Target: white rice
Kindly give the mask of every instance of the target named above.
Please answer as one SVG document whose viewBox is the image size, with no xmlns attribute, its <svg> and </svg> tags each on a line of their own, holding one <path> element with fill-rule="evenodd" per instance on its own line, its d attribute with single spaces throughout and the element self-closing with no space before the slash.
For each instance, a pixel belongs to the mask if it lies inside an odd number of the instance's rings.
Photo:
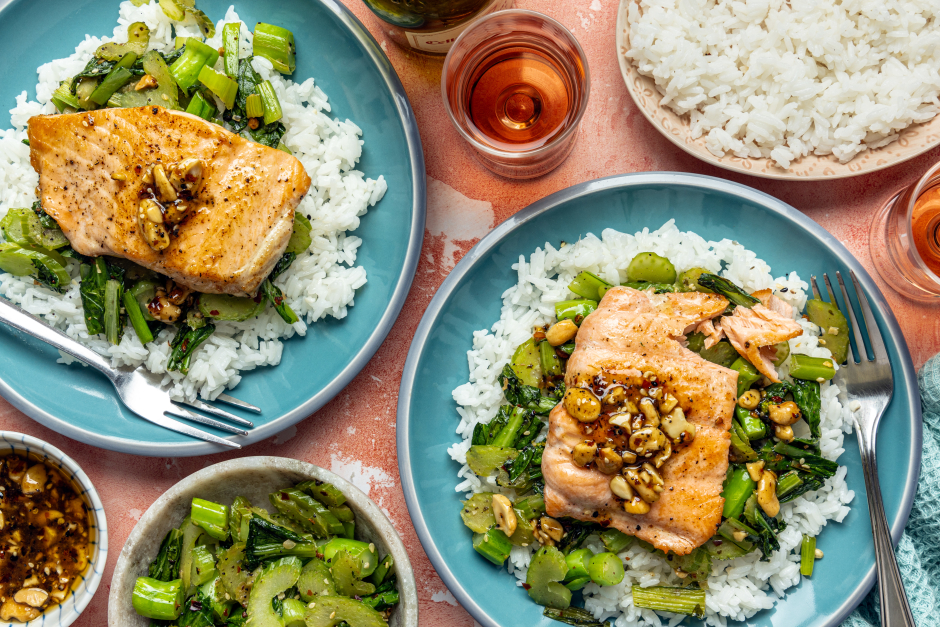
<svg viewBox="0 0 940 627">
<path fill-rule="evenodd" d="M 940 5 L 934 0 L 640 0 L 629 7 L 630 48 L 626 53 L 641 74 L 652 77 L 663 96 L 662 103 L 681 115 L 690 113 L 692 138 L 706 137 L 707 150 L 720 157 L 729 153 L 738 157 L 770 158 L 783 169 L 806 154 L 835 155 L 843 164 L 868 148 L 879 148 L 897 139 L 905 127 L 932 119 L 940 109 Z"/>
<path fill-rule="evenodd" d="M 805 304 L 807 284 L 794 273 L 774 279 L 769 266 L 738 243 L 727 239 L 711 243 L 692 232 L 680 232 L 672 219 L 655 232 L 645 231 L 630 235 L 607 228 L 599 239 L 591 233 L 575 243 L 556 248 L 549 244 L 513 265 L 519 281 L 504 293 L 500 320 L 491 327 L 473 333 L 473 349 L 468 351 L 469 381 L 453 391 L 460 419 L 457 432 L 462 439 L 447 450 L 460 465 L 457 493 L 500 492 L 514 500 L 514 492 L 496 485 L 495 476 L 478 478 L 465 463 L 475 424 L 490 422 L 505 399 L 497 377 L 517 346 L 530 337 L 534 327 L 554 320 L 554 303 L 571 297 L 567 286 L 580 271 L 593 272 L 613 285 L 626 281 L 625 270 L 635 254 L 650 251 L 669 258 L 679 272 L 698 266 L 719 273 L 751 292 L 767 288 L 794 307 L 793 314 L 805 330 L 803 335 L 790 341 L 791 353 L 829 357 L 829 350 L 818 345 L 819 328 L 798 316 Z M 788 526 L 779 536 L 781 547 L 767 562 L 760 562 L 757 552 L 729 561 L 713 561 L 713 571 L 707 582 L 706 624 L 725 625 L 727 619 L 742 620 L 773 605 L 786 589 L 799 582 L 799 546 L 804 533 L 817 536 L 830 519 L 841 523 L 855 494 L 846 487 L 844 467 L 821 488 L 781 506 L 781 517 Z M 675 625 L 682 618 L 633 607 L 631 586 L 682 585 L 667 561 L 635 544 L 621 554 L 627 571 L 622 584 L 605 588 L 592 583 L 584 588 L 585 605 L 598 619 L 614 618 L 616 627 Z M 833 461 L 843 453 L 843 434 L 850 433 L 851 416 L 840 400 L 838 387 L 827 382 L 821 385 L 821 453 Z M 534 547 L 514 547 L 506 566 L 522 585 Z M 585 542 L 595 553 L 605 550 L 595 534 Z M 809 435 L 804 421 L 794 426 L 798 436 Z M 779 369 L 785 375 L 788 361 Z"/>
<path fill-rule="evenodd" d="M 293 326 L 285 323 L 270 306 L 259 317 L 243 322 L 218 322 L 216 331 L 194 355 L 188 375 L 164 371 L 174 330 L 164 328 L 151 344 L 142 346 L 134 332 L 128 328 L 119 346 L 112 346 L 101 336 L 89 337 L 84 323 L 76 270 L 73 266 L 73 284 L 63 296 L 37 285 L 30 277 L 16 277 L 0 271 L 0 294 L 112 360 L 113 365 L 144 365 L 151 371 L 165 374 L 164 382 L 178 398 L 194 399 L 197 395 L 212 399 L 237 385 L 244 371 L 280 363 L 284 339 L 305 334 L 308 324 L 327 317 L 343 319 L 354 302 L 355 292 L 366 283 L 366 270 L 355 264 L 361 239 L 350 234 L 359 227 L 361 217 L 382 198 L 387 188 L 384 176 L 368 180 L 355 167 L 362 153 L 361 130 L 353 122 L 334 119 L 325 93 L 315 86 L 313 77 L 296 83 L 278 74 L 265 58 L 254 58 L 253 66 L 263 79 L 270 80 L 279 98 L 287 131 L 282 140 L 303 164 L 313 183 L 297 210 L 311 219 L 313 243 L 276 282 L 301 320 Z M 137 8 L 130 2 L 122 2 L 113 38 L 87 35 L 70 57 L 53 61 L 38 67 L 37 101 L 28 101 L 23 91 L 11 113 L 12 130 L 0 130 L 0 219 L 12 207 L 29 207 L 35 202 L 38 177 L 29 162 L 29 148 L 22 143 L 30 116 L 56 112 L 48 99 L 61 82 L 77 74 L 91 58 L 97 47 L 108 40 L 127 41 L 127 24 L 144 21 L 150 29 L 150 48 L 166 53 L 174 50 L 174 36 L 201 36 L 192 18 L 181 24 L 169 21 L 155 1 Z M 231 6 L 208 44 L 220 48 L 223 24 L 241 21 Z M 252 28 L 242 22 L 240 51 L 243 58 L 251 54 Z M 221 70 L 221 58 L 215 68 Z"/>
</svg>

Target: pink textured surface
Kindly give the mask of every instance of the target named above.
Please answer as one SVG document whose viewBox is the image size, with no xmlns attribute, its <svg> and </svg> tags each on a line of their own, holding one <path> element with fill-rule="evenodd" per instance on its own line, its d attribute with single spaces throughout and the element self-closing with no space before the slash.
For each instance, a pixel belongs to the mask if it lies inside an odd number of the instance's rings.
<svg viewBox="0 0 940 627">
<path fill-rule="evenodd" d="M 527 183 L 497 179 L 474 161 L 449 123 L 440 96 L 440 61 L 404 52 L 385 38 L 379 23 L 358 0 L 343 0 L 367 26 L 389 55 L 406 88 L 420 127 L 432 189 L 428 232 L 414 285 L 401 316 L 376 356 L 346 390 L 314 416 L 297 425 L 295 434 L 287 433 L 244 450 L 240 455 L 273 455 L 293 457 L 338 470 L 359 469 L 372 488 L 370 495 L 388 512 L 410 552 L 418 583 L 422 626 L 470 627 L 474 622 L 445 591 L 417 540 L 399 487 L 395 446 L 395 412 L 400 375 L 414 330 L 435 291 L 456 261 L 490 228 L 539 198 L 579 182 L 617 173 L 661 170 L 688 171 L 726 178 L 760 189 L 792 204 L 838 237 L 873 274 L 867 235 L 875 210 L 898 189 L 911 182 L 940 158 L 938 149 L 903 165 L 858 178 L 814 183 L 777 182 L 733 174 L 701 163 L 672 145 L 648 124 L 634 106 L 621 79 L 614 50 L 616 0 L 517 0 L 517 6 L 545 12 L 569 27 L 586 49 L 592 74 L 592 91 L 579 142 L 570 158 L 552 174 Z M 110 557 L 103 583 L 90 607 L 75 625 L 86 627 L 106 625 L 108 586 L 116 557 L 138 518 L 159 495 L 177 481 L 206 465 L 234 457 L 230 455 L 191 459 L 139 458 L 103 451 L 73 441 L 36 424 L 0 398 L 0 429 L 23 431 L 50 442 L 75 458 L 95 483 L 107 510 L 110 535 Z M 900 321 L 917 367 L 940 349 L 940 322 L 936 308 L 912 303 L 893 292 L 877 279 Z M 467 202 L 436 181 L 440 181 L 468 197 L 482 202 Z M 658 226 L 669 216 L 650 216 L 650 226 Z"/>
</svg>

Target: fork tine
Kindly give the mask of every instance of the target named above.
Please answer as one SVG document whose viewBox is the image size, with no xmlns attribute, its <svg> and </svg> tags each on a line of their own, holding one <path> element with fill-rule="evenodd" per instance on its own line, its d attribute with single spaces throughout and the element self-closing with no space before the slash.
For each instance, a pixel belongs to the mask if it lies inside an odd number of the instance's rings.
<svg viewBox="0 0 940 627">
<path fill-rule="evenodd" d="M 198 399 L 191 401 L 174 401 L 178 404 L 183 404 L 200 410 L 213 415 L 250 428 L 254 426 L 252 422 L 213 406 Z"/>
<path fill-rule="evenodd" d="M 828 275 L 824 273 L 823 277 L 830 299 L 830 303 L 836 306 L 837 309 L 839 309 L 839 304 L 834 292 L 833 288 Z"/>
<path fill-rule="evenodd" d="M 815 300 L 822 300 L 820 294 L 817 283 L 815 275 L 811 275 L 811 285 Z"/>
<path fill-rule="evenodd" d="M 231 448 L 240 449 L 242 445 L 200 430 L 180 422 L 163 414 L 162 412 L 153 412 L 153 415 L 147 415 L 134 411 L 135 414 L 147 421 L 172 431 L 193 437 L 208 442 L 225 446 Z"/>
<path fill-rule="evenodd" d="M 247 431 L 243 429 L 194 413 L 180 407 L 174 405 L 172 409 L 164 410 L 168 413 L 174 416 L 196 422 L 238 435 L 246 435 Z"/>
<path fill-rule="evenodd" d="M 874 355 L 874 361 L 879 362 L 887 362 L 888 357 L 881 333 L 872 312 L 866 297 L 858 281 L 854 271 L 850 270 L 850 277 L 854 285 L 863 314 L 863 318 Z"/>
<path fill-rule="evenodd" d="M 227 394 L 222 393 L 218 396 L 216 400 L 254 413 L 261 414 L 263 410 L 249 403 L 240 400 Z"/>
<path fill-rule="evenodd" d="M 847 309 L 847 317 L 854 333 L 856 348 L 851 350 L 853 357 L 854 363 L 860 363 L 864 361 L 868 361 L 867 351 L 865 347 L 864 340 L 857 321 L 854 308 L 850 299 L 840 272 L 837 270 L 836 275 Z M 847 365 L 852 365 L 850 364 L 847 359 Z"/>
</svg>

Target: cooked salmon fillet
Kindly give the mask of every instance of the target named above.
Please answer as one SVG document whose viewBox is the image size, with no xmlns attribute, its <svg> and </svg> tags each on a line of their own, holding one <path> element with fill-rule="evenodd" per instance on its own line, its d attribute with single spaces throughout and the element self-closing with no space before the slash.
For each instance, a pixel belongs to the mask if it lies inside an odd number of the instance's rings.
<svg viewBox="0 0 940 627">
<path fill-rule="evenodd" d="M 73 114 L 33 116 L 28 123 L 32 165 L 39 174 L 39 195 L 43 209 L 57 221 L 76 252 L 90 256 L 106 255 L 126 258 L 200 292 L 253 296 L 284 252 L 292 232 L 294 211 L 312 182 L 299 161 L 291 155 L 248 140 L 191 114 L 155 107 L 108 109 Z M 186 159 L 202 159 L 206 163 L 202 185 L 193 200 L 196 204 L 165 251 L 155 252 L 143 237 L 138 224 L 138 205 L 147 188 L 142 179 L 154 164 L 172 165 Z"/>
<path fill-rule="evenodd" d="M 775 383 L 780 381 L 772 360 L 776 352 L 772 347 L 779 343 L 793 338 L 802 334 L 802 327 L 793 319 L 791 306 L 772 294 L 771 290 L 767 289 L 752 294 L 762 302 L 750 308 L 738 306 L 730 316 L 723 317 L 719 323 L 721 330 L 727 337 L 738 353 L 755 366 L 759 372 Z"/>
<path fill-rule="evenodd" d="M 719 315 L 729 303 L 724 297 L 703 292 L 658 294 L 618 286 L 607 291 L 597 310 L 585 319 L 578 332 L 575 349 L 567 363 L 566 384 L 571 388 L 592 380 L 602 373 L 628 380 L 639 380 L 645 373 L 652 372 L 666 391 L 677 398 L 689 422 L 696 426 L 696 435 L 689 445 L 677 448 L 660 470 L 666 489 L 645 515 L 627 514 L 608 488 L 611 477 L 592 467 L 578 467 L 571 458 L 575 444 L 584 441 L 584 424 L 575 420 L 560 403 L 550 414 L 548 435 L 542 466 L 545 483 L 545 502 L 548 515 L 605 523 L 644 540 L 665 551 L 686 555 L 712 537 L 720 523 L 723 508 L 722 485 L 727 470 L 730 439 L 728 432 L 736 397 L 737 373 L 703 359 L 680 343 L 686 331 Z"/>
</svg>

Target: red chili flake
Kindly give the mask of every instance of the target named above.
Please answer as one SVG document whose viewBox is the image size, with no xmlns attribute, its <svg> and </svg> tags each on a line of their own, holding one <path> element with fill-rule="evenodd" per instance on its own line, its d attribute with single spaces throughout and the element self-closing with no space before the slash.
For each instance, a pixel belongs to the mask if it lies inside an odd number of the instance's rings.
<svg viewBox="0 0 940 627">
<path fill-rule="evenodd" d="M 216 317 L 220 315 L 220 312 L 217 310 L 211 310 L 210 313 L 211 316 Z"/>
<path fill-rule="evenodd" d="M 281 500 L 286 501 L 287 501 L 291 498 L 285 492 L 281 492 L 280 495 Z"/>
<path fill-rule="evenodd" d="M 531 589 L 531 585 L 527 584 L 528 583 L 523 583 L 522 586 L 525 590 L 527 590 Z"/>
<path fill-rule="evenodd" d="M 642 383 L 641 387 L 646 390 L 649 390 L 652 386 L 651 382 L 645 379 Z"/>
<path fill-rule="evenodd" d="M 783 398 L 778 396 L 773 396 L 772 399 L 775 403 L 781 403 L 783 400 Z"/>
</svg>

